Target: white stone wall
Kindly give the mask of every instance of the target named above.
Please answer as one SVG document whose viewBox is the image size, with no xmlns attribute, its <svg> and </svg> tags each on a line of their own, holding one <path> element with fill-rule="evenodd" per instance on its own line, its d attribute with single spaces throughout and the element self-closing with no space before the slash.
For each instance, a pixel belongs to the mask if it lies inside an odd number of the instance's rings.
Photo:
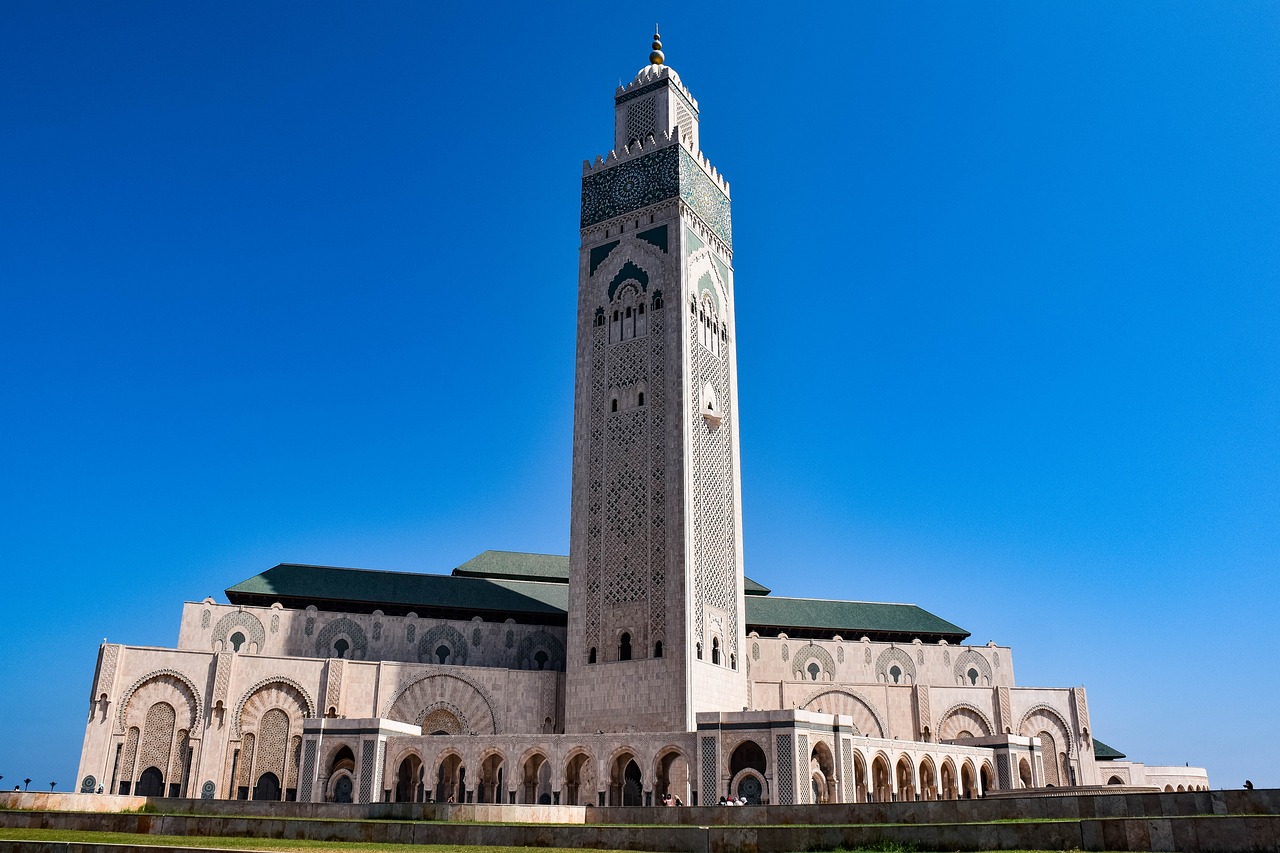
<svg viewBox="0 0 1280 853">
<path fill-rule="evenodd" d="M 446 664 L 521 669 L 537 669 L 536 653 L 542 651 L 547 655 L 545 667 L 563 671 L 565 659 L 565 628 L 558 626 L 521 625 L 510 619 L 503 622 L 488 622 L 478 617 L 466 621 L 406 616 L 388 616 L 377 610 L 370 614 L 327 612 L 311 607 L 301 611 L 278 606 L 260 607 L 220 604 L 208 600 L 184 603 L 178 642 L 178 649 L 216 652 L 232 650 L 230 640 L 237 633 L 245 638 L 240 652 L 285 657 L 337 657 L 336 642 L 346 642 L 342 657 L 351 660 L 380 660 L 437 664 L 436 651 L 442 644 L 450 649 Z"/>
<path fill-rule="evenodd" d="M 430 710 L 464 733 L 559 731 L 563 725 L 563 673 L 489 667 L 346 660 L 103 645 L 80 764 L 79 779 L 91 776 L 115 793 L 126 780 L 134 793 L 144 770 L 155 765 L 163 779 L 165 795 L 201 796 L 206 783 L 211 783 L 213 796 L 225 797 L 269 770 L 277 770 L 283 788 L 295 779 L 303 720 L 326 714 L 363 718 L 383 717 L 419 725 Z M 162 705 L 174 709 L 167 719 Z"/>
</svg>

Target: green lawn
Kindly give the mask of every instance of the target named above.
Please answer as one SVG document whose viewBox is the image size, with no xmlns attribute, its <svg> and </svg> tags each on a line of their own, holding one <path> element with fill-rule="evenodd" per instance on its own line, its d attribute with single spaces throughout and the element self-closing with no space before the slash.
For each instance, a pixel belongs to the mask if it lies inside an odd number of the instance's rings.
<svg viewBox="0 0 1280 853">
<path fill-rule="evenodd" d="M 414 845 L 386 843 L 337 842 L 302 840 L 157 835 L 146 834 L 30 829 L 0 828 L 0 841 L 20 840 L 96 843 L 144 844 L 162 846 L 216 848 L 234 850 L 288 851 L 340 851 L 344 853 L 406 853 L 411 850 L 415 853 L 528 853 L 527 848 L 491 846 Z M 538 848 L 539 853 L 578 853 L 578 848 L 548 848 Z M 601 853 L 626 853 L 623 851 L 601 851 Z"/>
<path fill-rule="evenodd" d="M 0 841 L 13 840 L 47 841 L 129 845 L 143 843 L 156 846 L 195 847 L 257 851 L 333 851 L 339 853 L 421 853 L 530 853 L 531 848 L 539 853 L 580 853 L 580 848 L 424 845 L 384 844 L 374 843 L 215 837 L 148 835 L 125 833 L 0 828 Z M 865 848 L 868 853 L 929 853 L 907 846 L 889 843 Z M 1004 853 L 1042 853 L 1038 851 L 1004 851 Z M 634 853 L 634 851 L 602 851 L 597 853 Z M 856 849 L 842 850 L 838 853 L 862 853 Z"/>
</svg>

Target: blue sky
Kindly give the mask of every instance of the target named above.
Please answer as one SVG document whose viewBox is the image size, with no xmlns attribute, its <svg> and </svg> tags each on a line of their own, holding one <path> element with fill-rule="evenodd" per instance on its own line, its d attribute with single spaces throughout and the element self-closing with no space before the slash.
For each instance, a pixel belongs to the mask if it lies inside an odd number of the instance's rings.
<svg viewBox="0 0 1280 853">
<path fill-rule="evenodd" d="M 1274 82 L 1280 6 L 1261 2 L 878 4 L 564 4 L 9 2 L 0 7 L 0 560 L 8 652 L 0 660 L 0 780 L 72 787 L 98 642 L 173 645 L 182 601 L 202 599 L 281 561 L 444 573 L 485 548 L 567 553 L 579 166 L 611 145 L 613 88 L 643 65 L 654 19 L 661 22 L 668 59 L 701 103 L 703 148 L 733 189 L 746 571 L 784 595 L 916 602 L 987 640 L 1012 645 L 1019 684 L 1088 687 L 1096 735 L 1139 761 L 1207 765 L 1215 787 L 1280 786 L 1280 751 L 1256 726 L 1280 700 L 1274 638 L 1280 571 L 1280 91 Z"/>
</svg>

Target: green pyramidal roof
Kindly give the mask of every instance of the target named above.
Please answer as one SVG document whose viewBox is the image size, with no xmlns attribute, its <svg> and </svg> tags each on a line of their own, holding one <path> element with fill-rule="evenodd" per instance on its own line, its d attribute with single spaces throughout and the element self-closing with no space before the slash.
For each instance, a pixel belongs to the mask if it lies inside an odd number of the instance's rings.
<svg viewBox="0 0 1280 853">
<path fill-rule="evenodd" d="M 926 642 L 944 639 L 956 644 L 969 636 L 967 631 L 915 605 L 763 596 L 746 598 L 746 620 L 751 629 L 764 634 L 774 634 L 780 631 L 796 637 L 817 637 L 840 633 L 845 639 L 859 639 L 863 634 L 875 640 L 897 640 L 908 641 L 916 637 Z"/>
<path fill-rule="evenodd" d="M 312 604 L 321 609 L 351 612 L 369 612 L 376 608 L 395 616 L 411 612 L 443 618 L 470 618 L 477 615 L 498 621 L 511 617 L 541 624 L 563 624 L 567 610 L 568 588 L 563 584 L 354 569 L 292 564 L 281 564 L 227 589 L 227 599 L 233 603 L 266 606 L 278 601 L 287 606 L 303 608 Z"/>
<path fill-rule="evenodd" d="M 232 604 L 268 606 L 276 602 L 299 609 L 311 606 L 330 611 L 367 613 L 378 609 L 391 616 L 412 613 L 431 618 L 468 619 L 477 616 L 497 622 L 509 618 L 529 624 L 566 625 L 568 598 L 568 557 L 500 551 L 486 551 L 455 569 L 451 576 L 282 563 L 225 590 Z M 773 597 L 764 586 L 748 580 L 745 607 L 747 630 L 766 634 L 787 633 L 790 637 L 827 638 L 837 633 L 850 640 L 866 636 L 877 641 L 963 641 L 969 633 L 915 605 Z"/>
</svg>

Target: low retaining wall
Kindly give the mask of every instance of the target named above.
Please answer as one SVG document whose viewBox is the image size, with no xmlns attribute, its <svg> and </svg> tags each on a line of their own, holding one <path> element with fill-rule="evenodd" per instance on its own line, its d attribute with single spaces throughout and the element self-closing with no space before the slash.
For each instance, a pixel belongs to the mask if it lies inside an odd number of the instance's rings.
<svg viewBox="0 0 1280 853">
<path fill-rule="evenodd" d="M 342 805 L 199 800 L 150 800 L 149 805 L 158 811 L 186 810 L 184 815 L 92 810 L 87 806 L 110 801 L 131 806 L 143 799 L 92 795 L 0 794 L 0 827 L 120 832 L 139 835 L 136 850 L 150 849 L 146 835 L 208 836 L 424 844 L 581 847 L 684 853 L 781 853 L 867 846 L 888 842 L 932 850 L 1068 849 L 1126 851 L 1280 851 L 1280 790 L 1088 795 L 1090 796 L 819 806 L 596 808 L 427 804 Z M 99 846 L 5 841 L 0 847 L 25 852 L 95 853 Z M 77 810 L 21 809 L 39 803 L 55 803 Z"/>
<path fill-rule="evenodd" d="M 1035 795 L 986 799 L 794 806 L 606 808 L 586 807 L 586 822 L 590 824 L 729 825 L 773 826 L 784 825 L 971 823 L 1016 820 L 1078 820 L 1098 818 L 1142 818 L 1205 815 L 1280 815 L 1280 789 L 1165 793 L 1100 793 L 1096 791 L 1067 796 L 1044 797 Z"/>
<path fill-rule="evenodd" d="M 1242 851 L 1280 852 L 1280 816 L 1248 817 L 1244 816 L 1098 820 L 1002 824 L 858 826 L 713 827 L 557 826 L 325 821 L 217 818 L 194 816 L 167 817 L 131 815 L 154 834 L 215 834 L 249 839 L 272 838 L 308 838 L 314 840 L 425 844 L 600 848 L 677 853 L 769 853 L 859 848 L 890 842 L 930 850 L 999 850 L 1174 851 L 1178 853 L 1234 853 Z M 119 853 L 120 847 L 81 843 L 5 841 L 2 848 L 20 853 Z M 143 835 L 128 849 L 145 853 L 173 853 L 173 849 L 151 846 Z M 118 827 L 94 826 L 96 830 L 119 831 Z M 101 816 L 82 815 L 87 820 L 102 820 Z"/>
</svg>

